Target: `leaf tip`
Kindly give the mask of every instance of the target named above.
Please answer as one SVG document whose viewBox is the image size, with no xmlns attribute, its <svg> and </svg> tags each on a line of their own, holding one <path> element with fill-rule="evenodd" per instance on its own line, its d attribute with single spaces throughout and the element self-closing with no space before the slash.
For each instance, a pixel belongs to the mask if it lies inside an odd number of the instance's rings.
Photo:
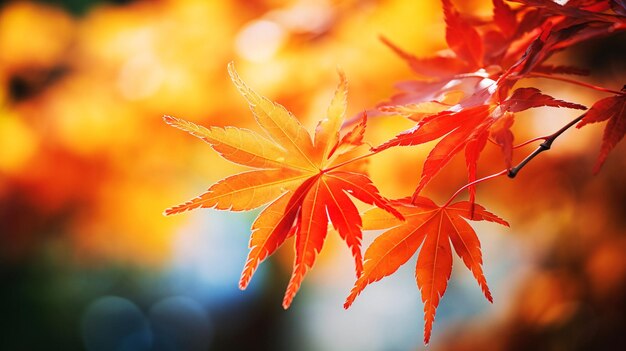
<svg viewBox="0 0 626 351">
<path fill-rule="evenodd" d="M 363 289 L 364 288 L 360 286 L 360 282 L 361 282 L 363 278 L 363 274 L 361 274 L 361 275 L 357 280 L 349 295 L 346 299 L 343 305 L 344 309 L 347 309 L 351 307 L 355 300 L 358 295 L 360 294 Z"/>
<path fill-rule="evenodd" d="M 177 118 L 174 117 L 169 115 L 163 115 L 162 119 L 166 124 L 171 125 L 177 122 Z"/>
<path fill-rule="evenodd" d="M 598 160 L 594 166 L 592 173 L 594 176 L 598 174 L 600 171 L 605 161 L 606 157 L 602 158 L 602 157 L 598 159 Z"/>
<path fill-rule="evenodd" d="M 426 320 L 424 330 L 424 344 L 426 347 L 429 343 L 431 335 L 432 329 L 432 325 L 434 321 L 435 320 Z"/>
<path fill-rule="evenodd" d="M 484 281 L 484 286 L 481 286 L 482 289 L 485 297 L 489 303 L 493 304 L 493 297 L 487 285 L 486 281 Z M 484 277 L 483 278 L 484 280 Z"/>
<path fill-rule="evenodd" d="M 306 273 L 306 265 L 296 265 L 289 282 L 285 294 L 282 305 L 285 310 L 289 308 L 294 298 L 301 286 L 303 280 Z"/>
<path fill-rule="evenodd" d="M 230 61 L 227 65 L 227 68 L 229 72 L 232 71 L 236 70 L 235 69 L 234 65 L 234 61 Z"/>
<path fill-rule="evenodd" d="M 346 84 L 347 79 L 346 76 L 345 72 L 341 66 L 339 65 L 336 66 L 336 71 L 340 79 L 340 84 Z"/>
<path fill-rule="evenodd" d="M 238 286 L 241 291 L 246 290 L 247 287 L 249 283 L 249 280 L 247 280 L 242 276 L 239 282 Z"/>
<path fill-rule="evenodd" d="M 285 310 L 289 309 L 290 306 L 292 302 L 293 298 L 293 296 L 289 298 L 286 295 L 282 303 L 282 305 L 283 309 Z"/>
<path fill-rule="evenodd" d="M 498 223 L 508 228 L 510 228 L 510 224 L 506 220 L 499 218 L 500 221 L 495 222 Z"/>
<path fill-rule="evenodd" d="M 236 86 L 240 84 L 236 82 L 238 82 L 241 80 L 235 68 L 235 66 L 234 61 L 230 61 L 227 66 L 227 70 L 232 81 L 235 82 Z"/>
<path fill-rule="evenodd" d="M 379 33 L 378 38 L 384 45 L 393 50 L 394 50 L 395 46 L 391 41 L 390 39 L 389 39 L 385 36 Z"/>
<path fill-rule="evenodd" d="M 347 298 L 343 305 L 344 309 L 346 309 L 346 310 L 350 308 L 354 301 L 356 296 L 353 295 L 355 294 L 350 294 Z"/>
</svg>

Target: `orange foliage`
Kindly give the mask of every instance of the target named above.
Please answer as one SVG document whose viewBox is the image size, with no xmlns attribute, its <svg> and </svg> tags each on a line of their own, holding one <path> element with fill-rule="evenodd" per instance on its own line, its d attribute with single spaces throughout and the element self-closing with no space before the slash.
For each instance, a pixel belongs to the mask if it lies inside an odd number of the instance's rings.
<svg viewBox="0 0 626 351">
<path fill-rule="evenodd" d="M 375 205 L 401 218 L 403 217 L 381 197 L 363 169 L 363 162 L 359 156 L 366 119 L 340 138 L 339 133 L 345 118 L 347 99 L 347 82 L 344 74 L 339 72 L 340 82 L 328 109 L 327 117 L 319 122 L 313 139 L 297 119 L 282 106 L 259 95 L 245 84 L 230 63 L 229 70 L 233 82 L 248 103 L 258 123 L 271 138 L 269 140 L 253 131 L 232 127 L 207 129 L 189 122 L 166 116 L 166 123 L 190 133 L 206 141 L 227 160 L 246 166 L 258 169 L 229 177 L 211 186 L 207 192 L 185 203 L 166 210 L 166 216 L 200 207 L 204 207 L 235 211 L 250 210 L 271 202 L 252 225 L 251 250 L 240 281 L 240 288 L 245 289 L 260 262 L 273 253 L 290 235 L 295 235 L 295 260 L 292 275 L 282 304 L 285 309 L 289 307 L 307 272 L 314 264 L 317 254 L 321 250 L 327 233 L 328 217 L 352 251 L 355 259 L 357 277 L 363 272 L 360 245 L 362 236 L 360 215 L 348 194 L 366 203 Z"/>
<path fill-rule="evenodd" d="M 490 221 L 508 226 L 507 222 L 487 211 L 482 206 L 463 201 L 440 207 L 427 198 L 418 197 L 412 200 L 406 199 L 392 202 L 407 221 L 403 223 L 376 209 L 364 213 L 364 230 L 390 229 L 376 238 L 366 252 L 363 274 L 359 277 L 345 303 L 346 308 L 350 307 L 359 293 L 369 284 L 392 274 L 412 256 L 422 246 L 417 261 L 415 276 L 422 295 L 424 305 L 425 323 L 424 343 L 429 342 L 436 309 L 441 298 L 445 293 L 452 268 L 451 242 L 459 256 L 474 275 L 486 298 L 491 302 L 492 298 L 482 271 L 482 255 L 478 238 L 465 219 Z"/>
</svg>

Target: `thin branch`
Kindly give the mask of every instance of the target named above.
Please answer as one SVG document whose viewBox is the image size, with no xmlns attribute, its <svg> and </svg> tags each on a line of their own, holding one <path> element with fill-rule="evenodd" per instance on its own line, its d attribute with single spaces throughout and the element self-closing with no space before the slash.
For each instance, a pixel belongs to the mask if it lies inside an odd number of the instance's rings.
<svg viewBox="0 0 626 351">
<path fill-rule="evenodd" d="M 545 138 L 543 143 L 534 151 L 530 154 L 516 166 L 510 169 L 507 174 L 509 178 L 515 178 L 521 169 L 539 154 L 550 149 L 553 142 L 563 133 L 581 120 L 582 120 L 586 113 L 584 113 L 573 120 L 553 134 Z"/>
<path fill-rule="evenodd" d="M 591 89 L 603 92 L 621 95 L 626 93 L 622 92 L 598 86 L 583 82 L 573 79 L 565 77 L 555 76 L 538 72 L 534 72 L 527 75 L 525 78 L 544 78 L 561 81 L 581 86 Z"/>
<path fill-rule="evenodd" d="M 472 186 L 482 182 L 485 181 L 507 174 L 510 171 L 506 169 L 499 172 L 485 177 L 471 182 L 458 189 L 449 199 L 442 207 L 446 207 L 447 206 L 464 190 Z"/>
</svg>

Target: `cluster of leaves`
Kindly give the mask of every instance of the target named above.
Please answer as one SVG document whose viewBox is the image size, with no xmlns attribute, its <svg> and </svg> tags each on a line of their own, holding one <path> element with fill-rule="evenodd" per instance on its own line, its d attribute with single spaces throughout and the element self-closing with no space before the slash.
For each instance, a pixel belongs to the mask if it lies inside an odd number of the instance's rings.
<svg viewBox="0 0 626 351">
<path fill-rule="evenodd" d="M 416 122 L 415 127 L 368 151 L 363 141 L 367 118 L 364 113 L 356 123 L 345 123 L 347 84 L 344 74 L 339 72 L 340 81 L 325 118 L 320 121 L 313 136 L 282 106 L 256 93 L 243 82 L 231 63 L 228 68 L 233 82 L 250 107 L 259 125 L 267 135 L 234 127 L 204 127 L 166 115 L 165 122 L 204 140 L 225 159 L 254 169 L 221 180 L 198 197 L 164 211 L 168 215 L 202 207 L 234 211 L 250 210 L 268 204 L 252 225 L 249 255 L 240 280 L 240 287 L 245 290 L 259 264 L 278 249 L 290 236 L 295 236 L 295 261 L 282 306 L 287 309 L 323 246 L 330 222 L 354 255 L 357 280 L 344 306 L 348 308 L 367 285 L 393 273 L 419 250 L 415 278 L 421 291 L 426 323 L 424 341 L 428 344 L 437 306 L 446 289 L 452 266 L 452 247 L 473 274 L 487 299 L 492 300 L 482 269 L 482 256 L 478 237 L 467 221 L 489 221 L 509 226 L 507 222 L 475 203 L 476 183 L 504 174 L 513 177 L 533 156 L 550 147 L 551 142 L 569 127 L 608 120 L 599 157 L 595 170 L 599 169 L 609 153 L 626 132 L 626 90 L 618 91 L 597 87 L 561 75 L 585 75 L 585 70 L 570 66 L 552 65 L 546 62 L 552 55 L 577 43 L 626 29 L 626 2 L 620 1 L 572 0 L 563 5 L 545 0 L 517 0 L 513 7 L 502 0 L 493 0 L 493 17 L 486 19 L 460 14 L 450 0 L 442 0 L 448 49 L 426 58 L 414 57 L 383 37 L 382 41 L 404 59 L 421 79 L 399 84 L 401 92 L 378 106 L 370 116 L 381 114 L 400 114 Z M 424 162 L 421 177 L 413 195 L 395 201 L 383 198 L 367 174 L 367 158 L 392 147 L 417 145 L 438 140 Z M 517 112 L 542 106 L 588 110 L 554 135 L 532 139 L 545 141 L 536 152 L 513 168 L 514 135 L 511 129 Z M 517 82 L 527 78 L 556 79 L 613 94 L 595 103 L 590 109 L 582 105 L 554 98 L 533 87 L 515 88 Z M 441 206 L 420 194 L 445 165 L 462 150 L 466 161 L 469 182 Z M 479 156 L 489 141 L 501 148 L 506 169 L 490 177 L 476 179 Z M 362 230 L 388 229 L 372 243 L 363 256 L 361 252 Z M 353 199 L 376 207 L 360 215 Z M 466 188 L 469 192 L 469 201 L 452 202 Z"/>
</svg>

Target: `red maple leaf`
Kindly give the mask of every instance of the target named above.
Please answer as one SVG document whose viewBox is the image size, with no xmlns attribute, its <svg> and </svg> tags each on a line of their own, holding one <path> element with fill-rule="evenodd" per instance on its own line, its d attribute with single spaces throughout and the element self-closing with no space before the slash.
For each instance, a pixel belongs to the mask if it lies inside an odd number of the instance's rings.
<svg viewBox="0 0 626 351">
<path fill-rule="evenodd" d="M 608 2 L 601 6 L 596 2 L 568 2 L 565 7 L 550 1 L 528 0 L 518 0 L 524 5 L 514 10 L 501 0 L 493 0 L 494 7 L 492 21 L 470 20 L 460 15 L 450 0 L 442 0 L 446 23 L 446 39 L 449 49 L 441 51 L 433 57 L 419 58 L 401 49 L 386 38 L 382 38 L 383 42 L 408 63 L 415 73 L 430 79 L 424 82 L 403 84 L 398 87 L 404 92 L 392 97 L 390 101 L 380 104 L 383 108 L 404 103 L 420 103 L 425 101 L 434 100 L 449 91 L 463 89 L 469 97 L 485 87 L 481 78 L 488 78 L 499 82 L 500 95 L 504 98 L 508 90 L 514 83 L 532 73 L 555 74 L 585 74 L 585 70 L 575 67 L 544 64 L 553 54 L 577 43 L 626 29 L 626 18 L 619 15 L 603 13 L 608 7 Z"/>
<path fill-rule="evenodd" d="M 466 100 L 441 112 L 431 113 L 421 119 L 415 127 L 398 135 L 393 139 L 375 148 L 374 151 L 381 151 L 391 147 L 417 145 L 442 138 L 433 148 L 425 160 L 420 180 L 416 189 L 415 194 L 419 193 L 457 153 L 464 150 L 468 172 L 468 178 L 470 182 L 476 180 L 476 172 L 477 164 L 480 154 L 484 148 L 490 134 L 494 136 L 496 142 L 501 146 L 507 167 L 511 166 L 513 136 L 509 129 L 513 123 L 513 113 L 540 106 L 566 107 L 576 109 L 586 109 L 585 106 L 556 99 L 533 88 L 521 88 L 516 90 L 509 99 L 498 103 L 493 92 L 498 83 L 493 82 L 491 87 L 487 87 L 473 97 Z M 474 200 L 475 189 L 472 185 L 470 189 L 470 201 Z M 481 103 L 473 105 L 474 101 Z M 430 104 L 427 111 L 431 111 Z M 413 114 L 417 113 L 414 108 Z"/>
<path fill-rule="evenodd" d="M 607 124 L 604 131 L 603 140 L 599 156 L 593 170 L 594 174 L 598 172 L 606 160 L 609 153 L 624 136 L 626 133 L 626 85 L 622 90 L 623 94 L 617 95 L 602 99 L 594 103 L 577 126 L 578 129 L 590 123 L 602 122 L 608 120 Z"/>
</svg>

